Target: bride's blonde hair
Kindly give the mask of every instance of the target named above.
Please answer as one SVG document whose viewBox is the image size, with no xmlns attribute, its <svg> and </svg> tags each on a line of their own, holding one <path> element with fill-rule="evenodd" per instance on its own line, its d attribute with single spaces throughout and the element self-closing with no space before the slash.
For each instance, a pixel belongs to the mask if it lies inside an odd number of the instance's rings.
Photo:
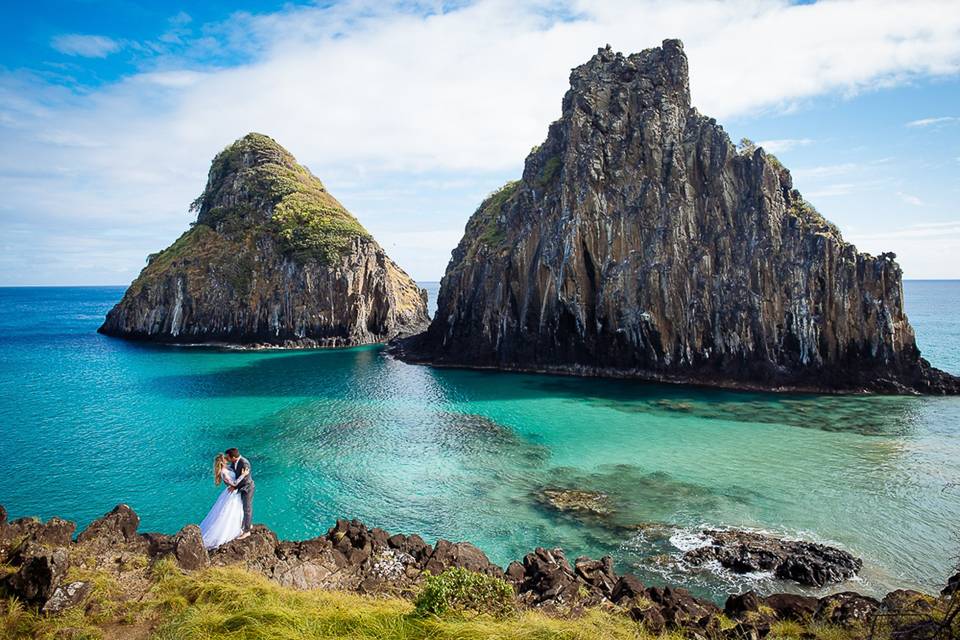
<svg viewBox="0 0 960 640">
<path fill-rule="evenodd" d="M 226 457 L 222 453 L 216 455 L 213 465 L 214 479 L 215 485 L 219 486 L 222 481 L 222 471 L 225 467 L 227 463 Z"/>
</svg>

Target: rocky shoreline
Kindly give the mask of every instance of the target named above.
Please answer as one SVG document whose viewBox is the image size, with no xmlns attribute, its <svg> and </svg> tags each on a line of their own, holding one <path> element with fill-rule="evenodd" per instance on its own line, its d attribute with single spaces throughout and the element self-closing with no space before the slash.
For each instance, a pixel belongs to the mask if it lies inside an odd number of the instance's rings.
<svg viewBox="0 0 960 640">
<path fill-rule="evenodd" d="M 423 365 L 441 369 L 458 369 L 590 378 L 635 380 L 653 383 L 722 390 L 784 394 L 809 394 L 842 396 L 887 394 L 898 395 L 952 395 L 960 393 L 960 387 L 955 376 L 937 369 L 924 360 L 921 364 L 923 382 L 915 386 L 893 379 L 883 380 L 873 379 L 861 380 L 862 372 L 850 372 L 846 379 L 837 373 L 835 384 L 819 375 L 811 374 L 807 380 L 794 379 L 789 382 L 755 382 L 743 379 L 729 378 L 718 372 L 708 371 L 672 373 L 640 368 L 622 368 L 575 364 L 544 365 L 540 364 L 500 364 L 494 365 L 448 361 L 437 357 L 431 349 L 424 345 L 426 333 L 409 336 L 399 336 L 385 343 L 388 355 L 408 364 Z"/>
<path fill-rule="evenodd" d="M 72 566 L 109 570 L 120 575 L 142 573 L 159 560 L 170 557 L 186 573 L 219 566 L 238 566 L 260 574 L 282 586 L 300 590 L 321 589 L 413 598 L 427 573 L 435 575 L 452 568 L 461 568 L 502 579 L 513 587 L 517 606 L 562 617 L 579 616 L 592 607 L 603 607 L 634 619 L 653 635 L 673 630 L 694 638 L 764 638 L 774 623 L 785 621 L 838 625 L 861 637 L 875 619 L 883 619 L 893 637 L 936 637 L 916 635 L 920 624 L 928 633 L 942 616 L 933 613 L 956 609 L 956 594 L 960 589 L 960 573 L 952 577 L 939 595 L 898 589 L 880 600 L 849 591 L 818 598 L 784 593 L 761 596 L 753 592 L 731 595 L 723 606 L 692 595 L 683 588 L 648 586 L 631 574 L 618 574 L 609 555 L 599 560 L 583 557 L 570 561 L 560 549 L 538 548 L 504 569 L 492 563 L 482 551 L 470 543 L 439 540 L 432 546 L 417 535 L 392 534 L 356 521 L 340 520 L 323 536 L 301 541 L 284 541 L 265 526 L 257 525 L 248 539 L 235 540 L 209 553 L 203 547 L 198 526 L 188 524 L 175 535 L 139 532 L 139 517 L 129 506 L 119 505 L 75 536 L 76 524 L 56 517 L 44 523 L 27 517 L 8 522 L 6 511 L 0 505 L 0 589 L 51 616 L 82 605 L 93 587 L 87 581 L 67 579 Z"/>
</svg>

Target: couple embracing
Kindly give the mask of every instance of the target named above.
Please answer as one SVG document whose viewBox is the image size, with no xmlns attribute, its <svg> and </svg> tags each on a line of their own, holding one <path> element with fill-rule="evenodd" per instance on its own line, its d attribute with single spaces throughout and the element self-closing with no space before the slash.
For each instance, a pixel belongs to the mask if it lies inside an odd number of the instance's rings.
<svg viewBox="0 0 960 640">
<path fill-rule="evenodd" d="M 238 448 L 229 448 L 222 454 L 218 454 L 214 461 L 214 481 L 216 485 L 225 484 L 224 490 L 200 525 L 204 546 L 208 549 L 213 549 L 234 539 L 243 539 L 250 535 L 252 516 L 252 504 L 255 487 L 249 461 L 239 453 Z"/>
</svg>

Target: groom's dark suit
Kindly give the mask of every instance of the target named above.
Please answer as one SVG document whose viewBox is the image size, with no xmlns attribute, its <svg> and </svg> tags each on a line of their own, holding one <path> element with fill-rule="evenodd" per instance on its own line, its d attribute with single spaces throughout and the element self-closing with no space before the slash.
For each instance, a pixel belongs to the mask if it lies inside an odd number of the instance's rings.
<svg viewBox="0 0 960 640">
<path fill-rule="evenodd" d="M 243 523 L 242 527 L 245 532 L 250 530 L 252 522 L 252 503 L 255 487 L 252 472 L 237 482 L 237 490 L 240 494 L 243 507 Z M 251 469 L 249 461 L 241 455 L 236 461 L 231 463 L 232 469 L 238 479 L 245 469 Z"/>
</svg>

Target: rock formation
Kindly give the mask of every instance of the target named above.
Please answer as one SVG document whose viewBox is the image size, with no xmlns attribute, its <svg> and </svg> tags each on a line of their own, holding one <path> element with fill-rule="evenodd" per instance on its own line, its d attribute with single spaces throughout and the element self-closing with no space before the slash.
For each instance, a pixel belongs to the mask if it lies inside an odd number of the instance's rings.
<svg viewBox="0 0 960 640">
<path fill-rule="evenodd" d="M 706 530 L 702 534 L 709 544 L 690 550 L 684 555 L 684 559 L 693 564 L 702 564 L 713 561 L 736 573 L 769 572 L 781 579 L 794 581 L 801 584 L 821 587 L 828 584 L 842 582 L 856 576 L 862 567 L 862 560 L 843 550 L 821 544 L 797 540 L 787 540 L 753 532 L 730 530 Z"/>
<path fill-rule="evenodd" d="M 323 184 L 271 138 L 253 132 L 224 149 L 212 163 L 205 191 L 191 207 L 198 211 L 196 223 L 166 250 L 148 257 L 148 263 L 117 306 L 111 310 L 99 331 L 109 335 L 169 343 L 225 343 L 284 346 L 346 346 L 384 341 L 399 334 L 420 331 L 427 323 L 425 292 L 390 259 L 353 216 L 327 192 Z"/>
<path fill-rule="evenodd" d="M 547 140 L 528 155 L 522 177 L 489 196 L 470 219 L 442 280 L 437 311 L 427 333 L 396 344 L 393 351 L 404 359 L 441 365 L 615 376 L 749 388 L 942 393 L 959 391 L 958 379 L 933 368 L 922 359 L 904 311 L 900 269 L 891 253 L 874 257 L 858 251 L 794 189 L 789 171 L 761 148 L 737 150 L 719 124 L 691 107 L 686 56 L 679 40 L 665 40 L 662 46 L 627 56 L 602 48 L 590 61 L 572 71 L 560 118 L 550 126 Z"/>
<path fill-rule="evenodd" d="M 340 520 L 324 535 L 304 541 L 283 541 L 263 525 L 255 525 L 249 538 L 230 542 L 209 553 L 203 548 L 196 525 L 188 525 L 175 535 L 136 532 L 139 519 L 129 507 L 122 505 L 92 523 L 73 541 L 74 523 L 54 518 L 46 523 L 24 518 L 7 523 L 0 519 L 0 589 L 50 615 L 82 605 L 92 589 L 89 581 L 70 579 L 71 569 L 82 569 L 79 575 L 88 576 L 95 570 L 106 570 L 124 583 L 139 584 L 157 560 L 170 557 L 184 572 L 236 564 L 289 588 L 353 591 L 413 597 L 427 572 L 435 575 L 455 566 L 502 579 L 514 587 L 517 607 L 543 610 L 557 616 L 580 616 L 588 607 L 609 607 L 643 624 L 649 632 L 679 631 L 686 637 L 731 638 L 763 638 L 777 621 L 827 622 L 845 627 L 851 637 L 858 637 L 880 613 L 891 630 L 923 628 L 929 638 L 951 627 L 944 627 L 944 612 L 956 611 L 957 601 L 947 594 L 939 597 L 906 590 L 893 591 L 880 601 L 849 591 L 818 598 L 785 593 L 762 596 L 752 592 L 729 596 L 724 607 L 725 619 L 716 603 L 692 596 L 687 590 L 668 586 L 645 586 L 635 575 L 618 575 L 609 556 L 598 560 L 581 557 L 570 563 L 562 550 L 538 548 L 502 570 L 473 544 L 440 540 L 432 546 L 417 535 L 393 534 L 357 521 Z"/>
</svg>

